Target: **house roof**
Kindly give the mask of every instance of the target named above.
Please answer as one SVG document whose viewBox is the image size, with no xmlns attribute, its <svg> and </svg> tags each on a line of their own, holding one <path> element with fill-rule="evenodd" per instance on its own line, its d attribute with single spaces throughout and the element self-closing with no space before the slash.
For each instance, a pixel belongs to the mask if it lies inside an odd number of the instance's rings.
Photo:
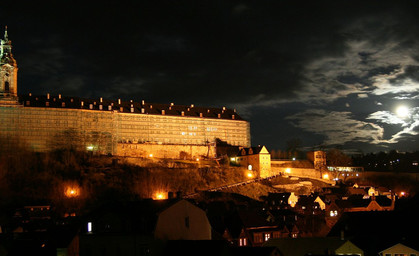
<svg viewBox="0 0 419 256">
<path fill-rule="evenodd" d="M 178 202 L 180 200 L 176 199 L 159 200 L 143 199 L 145 200 L 121 202 L 115 202 L 104 205 L 96 209 L 86 217 L 86 220 L 101 224 L 94 227 L 96 233 L 134 233 L 138 234 L 151 235 L 155 228 L 155 227 L 159 213 Z"/>
<path fill-rule="evenodd" d="M 186 106 L 187 105 L 164 104 L 143 102 L 127 101 L 101 99 L 95 99 L 72 97 L 50 96 L 43 95 L 41 96 L 30 95 L 19 95 L 19 102 L 26 107 L 35 107 L 69 109 L 78 109 L 102 111 L 117 111 L 121 112 L 121 108 L 123 113 L 144 114 L 164 115 L 173 116 L 201 117 L 218 119 L 243 120 L 243 119 L 235 110 L 226 108 L 201 107 L 192 105 Z M 99 109 L 101 105 L 103 109 Z M 111 109 L 107 108 L 111 105 Z M 130 111 L 132 107 L 133 112 Z"/>
<path fill-rule="evenodd" d="M 240 147 L 239 151 L 237 155 L 245 156 L 246 155 L 266 154 L 269 154 L 265 146 L 255 146 L 257 147 L 241 148 Z"/>
<path fill-rule="evenodd" d="M 328 252 L 332 253 L 346 242 L 337 237 L 333 237 L 319 238 L 309 237 L 311 238 L 285 238 L 271 239 L 266 242 L 263 246 L 273 246 L 277 247 L 283 256 L 304 256 L 310 254 L 324 254 Z"/>
<path fill-rule="evenodd" d="M 367 254 L 376 255 L 379 251 L 389 247 L 402 239 L 407 242 L 412 241 L 417 241 L 419 238 L 416 228 L 419 224 L 416 211 L 373 211 L 347 212 L 343 213 L 338 221 L 331 230 L 328 235 L 330 237 L 340 236 L 342 231 L 346 237 L 351 240 Z"/>
</svg>

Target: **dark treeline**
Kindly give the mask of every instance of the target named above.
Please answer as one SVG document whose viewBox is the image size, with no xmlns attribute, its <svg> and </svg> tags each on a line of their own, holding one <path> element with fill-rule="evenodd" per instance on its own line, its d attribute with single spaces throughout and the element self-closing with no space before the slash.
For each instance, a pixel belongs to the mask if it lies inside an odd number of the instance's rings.
<svg viewBox="0 0 419 256">
<path fill-rule="evenodd" d="M 412 153 L 398 152 L 395 150 L 391 150 L 393 151 L 387 152 L 371 153 L 363 155 L 355 156 L 353 158 L 353 164 L 356 166 L 362 166 L 367 171 L 400 172 L 419 172 L 419 164 L 418 166 L 419 158 L 419 151 L 413 152 Z"/>
</svg>

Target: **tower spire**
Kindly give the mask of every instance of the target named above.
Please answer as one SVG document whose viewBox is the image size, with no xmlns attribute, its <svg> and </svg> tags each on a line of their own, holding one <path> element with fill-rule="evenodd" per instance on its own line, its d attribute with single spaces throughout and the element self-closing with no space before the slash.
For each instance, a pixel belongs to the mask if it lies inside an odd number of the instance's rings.
<svg viewBox="0 0 419 256">
<path fill-rule="evenodd" d="M 8 25 L 5 26 L 4 39 L 6 41 L 8 41 L 7 26 Z"/>
</svg>

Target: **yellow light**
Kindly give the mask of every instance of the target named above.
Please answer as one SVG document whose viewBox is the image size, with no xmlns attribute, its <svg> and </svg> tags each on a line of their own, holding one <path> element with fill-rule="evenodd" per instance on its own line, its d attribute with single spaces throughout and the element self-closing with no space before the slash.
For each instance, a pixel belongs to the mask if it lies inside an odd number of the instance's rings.
<svg viewBox="0 0 419 256">
<path fill-rule="evenodd" d="M 406 194 L 403 190 L 400 194 L 401 196 L 405 196 Z"/>
<path fill-rule="evenodd" d="M 196 157 L 196 161 L 199 161 L 201 159 L 197 158 Z"/>
<path fill-rule="evenodd" d="M 291 168 L 286 168 L 285 171 L 285 173 L 289 173 L 287 174 L 291 173 Z"/>
<path fill-rule="evenodd" d="M 254 175 L 250 172 L 248 172 L 247 175 L 248 178 L 252 178 L 253 176 Z"/>
<path fill-rule="evenodd" d="M 90 145 L 85 148 L 89 151 L 93 151 L 94 148 L 93 145 Z"/>
<path fill-rule="evenodd" d="M 164 193 L 160 192 L 158 192 L 154 195 L 154 199 L 157 200 L 161 200 L 165 199 L 165 197 Z"/>
<path fill-rule="evenodd" d="M 236 161 L 236 159 L 237 158 L 233 157 L 230 159 L 232 162 Z"/>
<path fill-rule="evenodd" d="M 149 154 L 149 157 L 152 158 L 153 156 L 153 154 Z"/>
<path fill-rule="evenodd" d="M 74 186 L 70 186 L 66 187 L 66 188 L 64 192 L 65 196 L 70 198 L 74 197 L 78 197 L 80 194 L 80 189 L 78 187 Z"/>
<path fill-rule="evenodd" d="M 323 177 L 323 179 L 329 179 L 329 175 L 328 174 L 324 174 Z"/>
</svg>

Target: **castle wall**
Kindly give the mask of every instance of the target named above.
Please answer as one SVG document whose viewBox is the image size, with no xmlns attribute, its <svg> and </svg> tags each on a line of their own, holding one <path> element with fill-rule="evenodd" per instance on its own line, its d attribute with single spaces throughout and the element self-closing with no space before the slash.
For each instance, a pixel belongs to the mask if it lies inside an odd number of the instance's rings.
<svg viewBox="0 0 419 256">
<path fill-rule="evenodd" d="M 148 157 L 159 158 L 182 159 L 202 159 L 203 156 L 212 158 L 216 156 L 215 147 L 210 145 L 187 145 L 165 144 L 159 144 L 137 143 L 117 143 L 117 149 L 118 155 L 128 157 Z"/>
<path fill-rule="evenodd" d="M 26 144 L 35 151 L 47 151 L 52 149 L 72 146 L 82 150 L 89 150 L 104 154 L 124 155 L 129 154 L 143 155 L 138 148 L 134 153 L 129 153 L 126 149 L 118 144 L 124 145 L 130 143 L 137 145 L 145 144 L 156 145 L 151 149 L 149 145 L 141 148 L 145 152 L 157 150 L 158 155 L 166 155 L 172 158 L 180 153 L 172 153 L 182 151 L 193 156 L 208 155 L 208 143 L 213 143 L 216 137 L 231 144 L 248 146 L 250 142 L 250 126 L 248 122 L 241 120 L 232 120 L 145 114 L 129 113 L 112 110 L 99 110 L 66 108 L 64 103 L 62 108 L 48 107 L 51 102 L 44 102 L 45 107 L 29 107 L 30 102 L 24 102 L 25 105 L 6 106 L 0 104 L 0 136 L 14 139 Z M 212 158 L 215 154 L 212 148 L 209 154 Z M 49 100 L 55 102 L 55 98 Z M 191 145 L 193 150 L 188 149 Z"/>
</svg>

